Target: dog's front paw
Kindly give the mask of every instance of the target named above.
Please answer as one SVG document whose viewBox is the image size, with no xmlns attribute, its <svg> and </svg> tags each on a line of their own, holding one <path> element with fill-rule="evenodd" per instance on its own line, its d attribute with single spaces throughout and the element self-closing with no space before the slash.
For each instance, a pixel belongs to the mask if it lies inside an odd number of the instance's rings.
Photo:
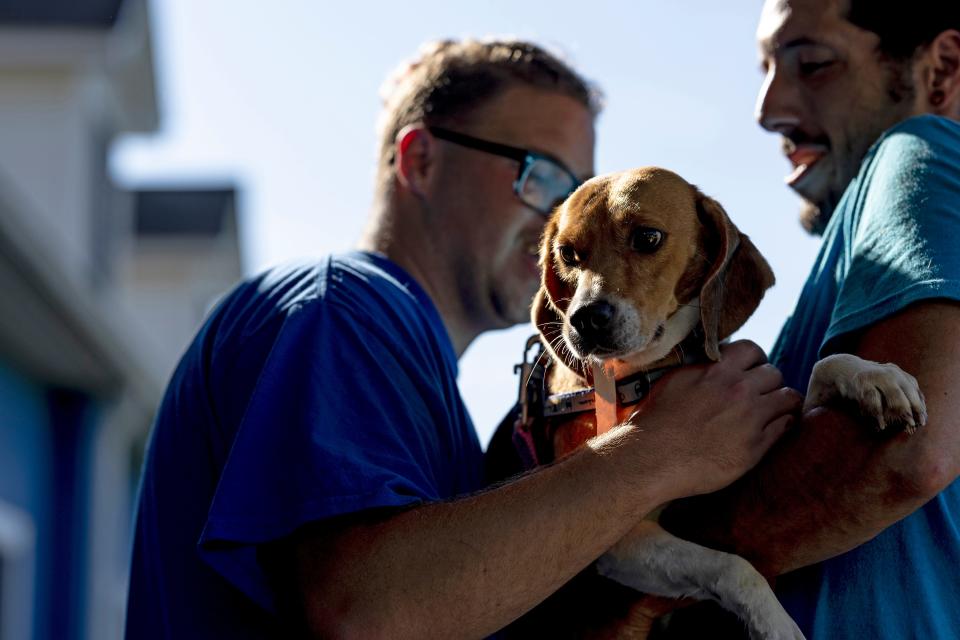
<svg viewBox="0 0 960 640">
<path fill-rule="evenodd" d="M 862 413 L 876 420 L 878 429 L 883 430 L 889 425 L 900 426 L 911 434 L 926 424 L 927 418 L 925 402 L 916 379 L 892 363 L 882 364 L 863 361 L 868 367 L 854 375 L 852 385 Z"/>
<path fill-rule="evenodd" d="M 902 427 L 909 435 L 926 424 L 927 416 L 925 401 L 916 379 L 893 363 L 883 364 L 865 360 L 849 354 L 834 354 L 816 363 L 812 374 L 804 410 L 823 404 L 834 398 L 842 398 L 856 403 L 863 415 L 873 420 L 879 430 L 883 431 L 888 427 Z"/>
</svg>

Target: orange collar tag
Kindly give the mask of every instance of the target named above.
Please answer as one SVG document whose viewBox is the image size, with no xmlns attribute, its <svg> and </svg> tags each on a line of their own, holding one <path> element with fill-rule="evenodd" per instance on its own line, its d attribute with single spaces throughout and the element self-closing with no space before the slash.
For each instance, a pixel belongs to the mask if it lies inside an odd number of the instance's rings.
<svg viewBox="0 0 960 640">
<path fill-rule="evenodd" d="M 595 390 L 596 434 L 599 435 L 608 431 L 617 424 L 617 398 L 616 381 L 613 370 L 594 362 L 593 367 L 593 379 Z"/>
</svg>

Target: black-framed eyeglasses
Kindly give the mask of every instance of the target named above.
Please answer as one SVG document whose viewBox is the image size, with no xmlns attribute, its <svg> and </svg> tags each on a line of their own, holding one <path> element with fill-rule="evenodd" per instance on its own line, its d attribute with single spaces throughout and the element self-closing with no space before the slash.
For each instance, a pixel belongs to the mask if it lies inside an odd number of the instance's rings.
<svg viewBox="0 0 960 640">
<path fill-rule="evenodd" d="M 513 185 L 514 192 L 523 203 L 544 215 L 548 215 L 561 202 L 572 193 L 582 182 L 557 159 L 521 148 L 484 140 L 440 127 L 428 127 L 429 132 L 437 138 L 465 147 L 515 160 L 520 163 L 520 169 Z"/>
</svg>

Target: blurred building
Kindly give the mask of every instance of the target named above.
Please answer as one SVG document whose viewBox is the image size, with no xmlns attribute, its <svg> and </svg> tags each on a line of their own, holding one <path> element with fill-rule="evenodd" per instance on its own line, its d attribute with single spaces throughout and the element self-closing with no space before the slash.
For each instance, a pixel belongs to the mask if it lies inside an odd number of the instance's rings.
<svg viewBox="0 0 960 640">
<path fill-rule="evenodd" d="M 146 435 L 166 379 L 215 297 L 241 276 L 236 220 L 236 192 L 231 185 L 174 185 L 131 191 L 114 186 L 106 169 L 109 147 L 118 134 L 154 132 L 158 125 L 157 88 L 146 0 L 0 0 L 0 640 L 121 638 L 134 494 Z"/>
</svg>

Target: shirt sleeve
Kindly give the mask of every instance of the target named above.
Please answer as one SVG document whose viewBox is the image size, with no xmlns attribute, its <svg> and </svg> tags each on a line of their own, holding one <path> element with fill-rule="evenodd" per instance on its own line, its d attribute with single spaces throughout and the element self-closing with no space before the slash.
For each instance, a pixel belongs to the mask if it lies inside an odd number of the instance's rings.
<svg viewBox="0 0 960 640">
<path fill-rule="evenodd" d="M 920 300 L 937 298 L 960 299 L 960 245 L 956 240 L 960 232 L 960 137 L 957 126 L 931 116 L 907 121 L 882 141 L 875 154 L 864 168 L 859 189 L 847 195 L 856 199 L 854 216 L 847 231 L 848 245 L 840 265 L 845 273 L 823 345 L 844 334 L 862 329 L 887 317 Z"/>
<path fill-rule="evenodd" d="M 288 314 L 262 370 L 244 414 L 225 465 L 200 540 L 200 556 L 228 580 L 270 611 L 274 609 L 268 582 L 257 561 L 255 545 L 285 537 L 305 523 L 368 509 L 398 507 L 439 499 L 433 472 L 437 453 L 435 418 L 430 412 L 432 386 L 422 381 L 431 362 L 419 361 L 398 332 L 379 326 L 366 315 L 330 301 L 314 301 Z"/>
</svg>

